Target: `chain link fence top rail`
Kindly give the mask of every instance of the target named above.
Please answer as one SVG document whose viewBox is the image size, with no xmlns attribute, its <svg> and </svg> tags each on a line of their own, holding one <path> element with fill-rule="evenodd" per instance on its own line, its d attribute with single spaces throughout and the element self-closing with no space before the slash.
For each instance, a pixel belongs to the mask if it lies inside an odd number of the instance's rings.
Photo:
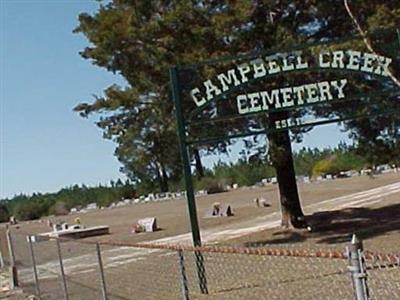
<svg viewBox="0 0 400 300">
<path fill-rule="evenodd" d="M 39 290 L 35 284 L 32 258 L 26 236 L 13 233 L 12 238 L 20 284 L 25 291 L 34 294 L 40 293 L 41 299 L 230 299 L 354 299 L 354 294 L 346 251 L 302 250 L 290 247 L 286 248 L 247 248 L 210 246 L 196 247 L 179 245 L 140 244 L 101 242 L 97 243 L 85 240 L 75 240 L 53 239 L 32 243 L 37 272 Z M 400 299 L 400 255 L 378 254 L 364 251 L 365 269 L 367 273 L 370 299 Z M 199 274 L 199 261 L 204 268 Z M 62 259 L 63 272 L 61 271 L 60 254 Z M 200 281 L 207 286 L 200 288 Z"/>
</svg>

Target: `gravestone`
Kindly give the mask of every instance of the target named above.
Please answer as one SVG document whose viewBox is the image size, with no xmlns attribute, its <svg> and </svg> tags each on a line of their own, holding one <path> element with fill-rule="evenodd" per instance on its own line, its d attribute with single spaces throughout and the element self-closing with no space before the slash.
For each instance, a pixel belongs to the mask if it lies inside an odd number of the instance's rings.
<svg viewBox="0 0 400 300">
<path fill-rule="evenodd" d="M 51 220 L 49 219 L 47 219 L 46 222 L 47 227 L 53 228 L 53 224 Z"/>
<path fill-rule="evenodd" d="M 267 202 L 265 198 L 261 197 L 262 198 L 258 198 L 258 197 L 254 199 L 254 203 L 255 202 L 257 207 L 269 207 L 270 205 L 271 204 Z"/>
<path fill-rule="evenodd" d="M 219 206 L 213 205 L 213 207 L 209 210 L 207 211 L 205 216 L 206 218 L 215 217 L 229 217 L 234 215 L 232 209 L 230 205 L 217 205 Z"/>
<path fill-rule="evenodd" d="M 12 225 L 16 225 L 18 223 L 15 216 L 10 216 L 9 220 L 9 224 Z"/>
<path fill-rule="evenodd" d="M 158 229 L 157 226 L 156 218 L 154 217 L 150 217 L 148 218 L 139 219 L 138 221 L 138 225 L 142 227 L 144 230 L 144 232 L 153 232 L 157 230 Z"/>
</svg>

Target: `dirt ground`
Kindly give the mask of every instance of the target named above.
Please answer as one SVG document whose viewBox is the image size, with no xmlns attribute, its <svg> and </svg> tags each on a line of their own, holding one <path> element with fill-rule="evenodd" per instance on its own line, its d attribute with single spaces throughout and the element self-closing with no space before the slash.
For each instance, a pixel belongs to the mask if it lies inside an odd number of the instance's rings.
<svg viewBox="0 0 400 300">
<path fill-rule="evenodd" d="M 344 249 L 344 244 L 349 241 L 352 233 L 357 233 L 364 241 L 366 249 L 381 252 L 400 252 L 400 172 L 377 176 L 374 180 L 366 176 L 299 184 L 299 189 L 304 210 L 314 232 L 299 230 L 282 230 L 279 226 L 279 212 L 277 184 L 261 188 L 242 188 L 233 191 L 197 198 L 197 209 L 203 241 L 207 243 L 240 246 L 290 247 L 304 249 Z M 338 299 L 337 291 L 341 291 L 339 299 L 352 299 L 352 294 L 346 260 L 319 259 L 239 255 L 230 255 L 222 253 L 212 253 L 204 256 L 209 284 L 210 295 L 206 299 L 282 299 L 283 295 L 288 299 Z M 180 283 L 176 252 L 160 250 L 150 251 L 145 249 L 113 246 L 101 246 L 109 299 L 132 299 L 133 295 L 142 299 L 179 299 Z M 50 220 L 73 222 L 78 215 L 84 225 L 110 225 L 111 235 L 84 239 L 136 243 L 148 241 L 175 243 L 190 242 L 189 223 L 185 201 L 181 199 L 162 202 L 140 204 L 54 218 Z M 61 243 L 65 269 L 68 279 L 68 289 L 72 299 L 100 299 L 101 293 L 94 246 L 82 244 L 77 240 Z M 58 273 L 57 252 L 54 241 L 35 243 L 34 248 L 39 269 L 39 276 L 44 299 L 59 299 L 63 298 Z M 33 293 L 31 262 L 24 234 L 29 234 L 48 231 L 45 220 L 25 222 L 12 227 L 20 278 L 25 291 Z M 393 292 L 386 299 L 395 299 L 391 296 L 400 289 L 388 289 L 388 283 L 398 287 L 398 270 L 379 269 L 380 275 L 370 274 L 371 290 L 377 293 Z M 156 216 L 161 230 L 153 233 L 131 234 L 131 225 L 140 218 Z M 196 270 L 192 253 L 185 253 L 190 293 L 193 299 L 203 299 L 198 290 Z M 215 201 L 231 205 L 234 213 L 234 217 L 204 218 L 205 214 Z M 265 197 L 271 206 L 257 209 L 252 199 L 259 196 Z"/>
<path fill-rule="evenodd" d="M 262 231 L 256 233 L 231 240 L 223 241 L 223 244 L 252 246 L 270 244 L 295 244 L 300 247 L 302 243 L 331 246 L 345 242 L 349 239 L 349 234 L 354 232 L 359 234 L 369 245 L 383 250 L 400 249 L 399 231 L 400 227 L 400 193 L 395 193 L 384 197 L 384 202 L 375 202 L 371 206 L 314 212 L 311 205 L 324 200 L 351 194 L 394 183 L 400 182 L 400 173 L 391 173 L 378 176 L 374 179 L 364 176 L 299 184 L 299 191 L 303 207 L 309 221 L 313 225 L 315 232 L 292 230 L 283 230 L 279 227 Z M 79 217 L 85 226 L 106 225 L 110 226 L 111 234 L 105 239 L 113 241 L 127 241 L 135 243 L 160 239 L 190 232 L 190 227 L 185 199 L 174 200 L 133 205 L 59 217 L 50 217 L 52 221 L 64 221 L 73 223 L 75 218 Z M 197 198 L 197 205 L 198 217 L 201 230 L 216 229 L 222 230 L 238 224 L 250 224 L 254 220 L 262 218 L 267 215 L 279 211 L 277 185 L 271 185 L 264 187 L 248 188 L 244 187 L 233 191 L 205 196 Z M 158 225 L 162 230 L 151 233 L 131 234 L 132 224 L 143 217 L 156 217 Z M 39 221 L 27 222 L 11 227 L 15 233 L 36 233 L 49 231 L 44 218 Z M 203 217 L 215 201 L 232 206 L 234 217 L 208 218 Z M 254 205 L 253 198 L 263 196 L 270 203 L 270 207 L 258 208 Z M 105 240 L 104 236 L 91 238 L 93 240 Z"/>
<path fill-rule="evenodd" d="M 228 245 L 238 245 L 248 247 L 290 245 L 294 247 L 316 249 L 326 248 L 333 249 L 344 249 L 345 245 L 351 240 L 352 234 L 356 234 L 363 241 L 365 250 L 388 253 L 400 253 L 400 193 L 397 192 L 390 195 L 383 197 L 383 201 L 373 201 L 367 205 L 363 206 L 351 207 L 315 212 L 306 215 L 306 219 L 312 226 L 314 230 L 311 232 L 304 230 L 298 230 L 292 229 L 286 230 L 278 227 L 264 230 L 237 238 L 222 241 L 221 244 Z M 384 176 L 373 183 L 381 182 L 383 183 L 390 178 L 397 178 L 390 176 Z M 372 184 L 369 178 L 364 184 Z M 348 185 L 351 186 L 356 182 L 352 182 Z"/>
</svg>

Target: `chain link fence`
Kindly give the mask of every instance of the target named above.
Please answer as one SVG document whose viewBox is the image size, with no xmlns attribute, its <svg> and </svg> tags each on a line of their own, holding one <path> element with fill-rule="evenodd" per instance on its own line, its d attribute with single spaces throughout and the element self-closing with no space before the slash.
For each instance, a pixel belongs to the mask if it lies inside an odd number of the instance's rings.
<svg viewBox="0 0 400 300">
<path fill-rule="evenodd" d="M 327 250 L 323 251 L 301 250 L 292 247 L 272 248 L 243 248 L 210 246 L 197 248 L 179 245 L 134 244 L 124 243 L 100 243 L 77 240 L 45 239 L 39 236 L 29 236 L 13 234 L 11 238 L 14 259 L 17 270 L 19 284 L 26 292 L 36 295 L 41 299 L 171 299 L 400 299 L 400 255 L 378 254 L 362 250 L 361 242 L 355 241 L 341 252 Z"/>
<path fill-rule="evenodd" d="M 365 263 L 366 272 L 368 276 L 368 285 L 371 299 L 400 299 L 400 255 L 396 255 L 378 254 L 366 252 L 365 255 L 367 259 Z"/>
</svg>

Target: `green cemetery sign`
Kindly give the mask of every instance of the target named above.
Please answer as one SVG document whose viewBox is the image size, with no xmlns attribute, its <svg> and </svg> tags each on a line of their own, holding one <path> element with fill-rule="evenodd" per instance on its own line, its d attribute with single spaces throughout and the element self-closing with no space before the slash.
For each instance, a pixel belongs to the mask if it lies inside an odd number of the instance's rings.
<svg viewBox="0 0 400 300">
<path fill-rule="evenodd" d="M 395 74 L 400 75 L 400 31 L 397 29 L 377 31 L 369 34 L 368 38 L 374 41 L 374 45 L 379 45 L 379 54 L 366 47 L 361 36 L 350 36 L 341 40 L 327 41 L 302 45 L 288 49 L 278 49 L 249 54 L 221 58 L 183 66 L 176 66 L 170 69 L 170 75 L 185 182 L 193 242 L 195 246 L 201 246 L 201 241 L 192 181 L 192 174 L 189 155 L 191 146 L 208 145 L 232 139 L 289 130 L 296 132 L 306 131 L 314 126 L 328 123 L 348 121 L 359 118 L 373 118 L 384 114 L 400 114 L 400 83 Z M 204 271 L 203 258 L 200 252 L 195 252 L 199 282 L 202 293 L 207 293 L 207 284 Z"/>
<path fill-rule="evenodd" d="M 228 92 L 233 88 L 247 83 L 252 80 L 260 80 L 270 75 L 296 71 L 304 71 L 311 68 L 328 69 L 336 69 L 349 71 L 359 71 L 375 76 L 389 77 L 389 66 L 393 59 L 373 54 L 350 50 L 336 50 L 338 51 L 320 53 L 315 61 L 309 62 L 302 56 L 302 52 L 277 54 L 263 58 L 259 58 L 248 63 L 244 63 L 236 67 L 203 82 L 201 86 L 191 90 L 190 94 L 197 107 L 201 108 L 224 92 Z M 347 83 L 347 78 L 337 80 L 316 82 L 297 86 L 293 86 L 238 95 L 236 98 L 238 114 L 242 114 L 274 110 L 282 108 L 288 108 L 336 99 L 345 99 L 344 89 Z"/>
<path fill-rule="evenodd" d="M 400 66 L 400 38 L 399 31 L 390 29 L 370 33 L 368 37 L 380 44 L 379 54 L 369 50 L 364 44 L 361 36 L 350 36 L 344 39 L 302 45 L 288 49 L 278 49 L 243 55 L 221 58 L 183 66 L 176 66 L 170 69 L 170 75 L 177 120 L 181 154 L 183 163 L 189 212 L 191 222 L 194 245 L 199 246 L 201 242 L 197 219 L 195 200 L 193 191 L 189 153 L 191 145 L 207 145 L 234 138 L 244 137 L 285 130 L 299 131 L 308 129 L 321 124 L 346 121 L 358 118 L 370 118 L 387 114 L 395 114 L 400 112 L 400 84 L 394 73 Z M 379 104 L 382 99 L 389 100 L 397 104 L 387 107 Z M 359 109 L 362 105 L 375 108 L 366 114 Z"/>
</svg>

